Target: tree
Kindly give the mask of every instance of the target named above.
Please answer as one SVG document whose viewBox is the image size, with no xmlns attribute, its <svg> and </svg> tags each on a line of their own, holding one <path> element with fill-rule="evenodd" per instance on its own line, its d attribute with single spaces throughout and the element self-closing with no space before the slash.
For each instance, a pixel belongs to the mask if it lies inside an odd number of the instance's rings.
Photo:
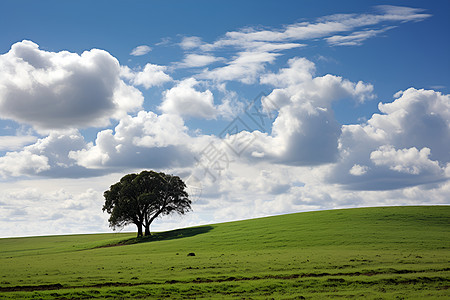
<svg viewBox="0 0 450 300">
<path fill-rule="evenodd" d="M 104 192 L 105 203 L 102 210 L 110 214 L 109 224 L 114 230 L 129 224 L 135 224 L 138 230 L 137 237 L 143 236 L 143 226 L 145 230 L 145 236 L 151 235 L 150 230 L 150 226 L 153 221 L 160 216 L 167 215 L 174 213 L 183 214 L 191 210 L 191 202 L 188 197 L 188 193 L 185 191 L 186 185 L 179 177 L 162 173 L 158 173 L 153 171 L 143 171 L 138 174 L 128 174 L 121 178 L 120 181 L 112 185 L 109 190 Z"/>
</svg>

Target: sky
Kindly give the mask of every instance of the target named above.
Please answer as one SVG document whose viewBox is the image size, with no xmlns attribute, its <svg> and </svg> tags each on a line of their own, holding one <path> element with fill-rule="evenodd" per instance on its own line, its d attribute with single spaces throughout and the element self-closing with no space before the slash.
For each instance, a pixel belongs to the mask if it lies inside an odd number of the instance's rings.
<svg viewBox="0 0 450 300">
<path fill-rule="evenodd" d="M 450 33 L 450 1 L 90 1 L 2 1 L 0 5 L 0 101 L 0 237 L 109 232 L 108 215 L 102 212 L 104 191 L 126 174 L 152 170 L 180 176 L 186 183 L 193 211 L 183 216 L 163 217 L 152 224 L 153 231 L 305 211 L 373 206 L 450 204 Z M 135 231 L 133 224 L 121 230 Z"/>
</svg>

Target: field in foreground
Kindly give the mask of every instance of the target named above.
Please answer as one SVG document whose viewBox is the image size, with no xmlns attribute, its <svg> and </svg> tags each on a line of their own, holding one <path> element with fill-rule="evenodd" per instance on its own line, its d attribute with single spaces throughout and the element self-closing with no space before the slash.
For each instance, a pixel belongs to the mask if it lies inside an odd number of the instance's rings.
<svg viewBox="0 0 450 300">
<path fill-rule="evenodd" d="M 133 233 L 14 238 L 0 239 L 0 298 L 28 299 L 56 298 L 61 299 L 86 298 L 173 298 L 306 299 L 338 298 L 395 299 L 450 299 L 450 206 L 408 207 L 363 208 L 302 213 L 189 228 L 162 233 L 143 243 L 105 247 L 135 237 Z"/>
</svg>

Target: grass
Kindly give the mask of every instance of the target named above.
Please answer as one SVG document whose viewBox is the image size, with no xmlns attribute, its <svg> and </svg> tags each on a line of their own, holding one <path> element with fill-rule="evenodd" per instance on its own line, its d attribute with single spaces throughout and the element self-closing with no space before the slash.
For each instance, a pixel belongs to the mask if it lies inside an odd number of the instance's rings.
<svg viewBox="0 0 450 300">
<path fill-rule="evenodd" d="M 244 299 L 316 299 L 331 298 L 404 299 L 449 298 L 450 206 L 422 206 L 414 207 L 365 208 L 301 213 L 182 229 L 156 234 L 148 239 L 136 239 L 134 233 L 123 233 L 0 239 L 0 298 L 41 299 L 106 298 L 156 298 L 187 299 L 235 298 Z"/>
</svg>

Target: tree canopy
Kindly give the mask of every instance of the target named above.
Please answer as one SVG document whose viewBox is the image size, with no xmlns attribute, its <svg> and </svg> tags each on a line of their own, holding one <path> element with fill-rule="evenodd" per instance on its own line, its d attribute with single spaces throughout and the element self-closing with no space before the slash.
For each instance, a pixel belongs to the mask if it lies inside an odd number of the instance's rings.
<svg viewBox="0 0 450 300">
<path fill-rule="evenodd" d="M 138 174 L 128 174 L 121 178 L 119 182 L 111 185 L 110 189 L 104 192 L 105 203 L 102 210 L 110 214 L 109 223 L 113 230 L 131 224 L 135 224 L 138 230 L 137 237 L 143 236 L 143 227 L 145 230 L 145 236 L 150 235 L 150 225 L 154 220 L 160 216 L 167 215 L 174 213 L 183 214 L 191 210 L 191 203 L 185 190 L 186 186 L 184 182 L 177 176 L 151 171 L 143 171 Z"/>
</svg>

